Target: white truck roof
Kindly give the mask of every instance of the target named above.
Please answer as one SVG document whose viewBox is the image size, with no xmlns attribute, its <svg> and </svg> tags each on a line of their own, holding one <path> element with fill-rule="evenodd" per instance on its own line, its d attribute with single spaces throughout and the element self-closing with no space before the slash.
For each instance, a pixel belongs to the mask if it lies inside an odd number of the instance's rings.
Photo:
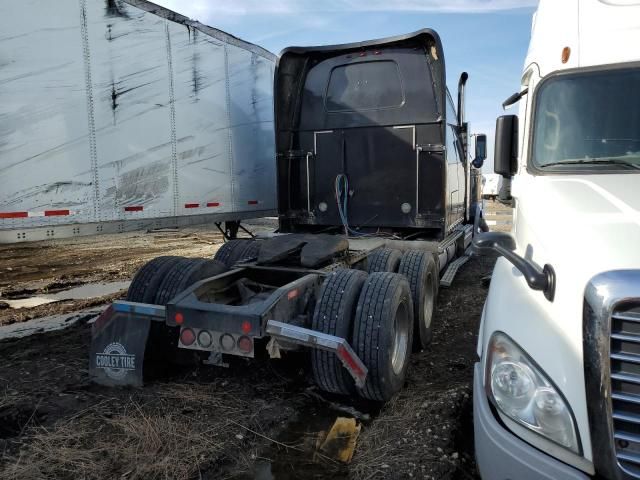
<svg viewBox="0 0 640 480">
<path fill-rule="evenodd" d="M 525 63 L 525 72 L 533 64 L 537 64 L 541 76 L 545 76 L 554 71 L 571 68 L 640 61 L 640 22 L 640 0 L 540 0 L 538 8 L 533 17 L 531 40 Z M 570 54 L 567 62 L 563 63 L 563 50 L 566 46 L 570 48 Z"/>
</svg>

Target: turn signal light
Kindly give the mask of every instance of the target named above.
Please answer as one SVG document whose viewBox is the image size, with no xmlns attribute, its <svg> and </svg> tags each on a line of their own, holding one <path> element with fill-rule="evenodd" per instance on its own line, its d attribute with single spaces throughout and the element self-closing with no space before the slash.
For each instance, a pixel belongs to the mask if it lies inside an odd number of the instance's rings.
<svg viewBox="0 0 640 480">
<path fill-rule="evenodd" d="M 190 328 L 184 328 L 181 333 L 180 336 L 180 340 L 182 344 L 186 346 L 190 346 L 195 342 L 196 338 L 194 331 Z"/>
</svg>

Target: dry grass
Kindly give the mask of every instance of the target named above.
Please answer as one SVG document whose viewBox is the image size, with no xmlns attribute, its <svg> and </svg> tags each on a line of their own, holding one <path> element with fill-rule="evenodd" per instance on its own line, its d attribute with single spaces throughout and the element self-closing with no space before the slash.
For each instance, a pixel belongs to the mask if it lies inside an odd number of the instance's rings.
<svg viewBox="0 0 640 480">
<path fill-rule="evenodd" d="M 215 472 L 219 465 L 229 460 L 227 453 L 233 451 L 238 470 L 249 469 L 249 458 L 238 458 L 238 452 L 244 451 L 249 422 L 253 429 L 260 429 L 243 415 L 243 405 L 220 392 L 212 392 L 212 385 L 165 385 L 151 398 L 109 399 L 68 419 L 58 422 L 53 428 L 31 427 L 26 430 L 23 445 L 19 452 L 3 460 L 4 466 L 0 465 L 0 478 L 19 479 L 81 478 L 86 479 L 116 478 L 137 479 L 173 479 L 198 478 L 203 470 Z"/>
<path fill-rule="evenodd" d="M 453 425 L 450 416 L 445 413 L 447 409 L 456 409 L 457 402 L 467 387 L 455 386 L 443 392 L 413 391 L 409 389 L 402 392 L 384 407 L 375 422 L 362 430 L 350 470 L 351 476 L 354 480 L 382 478 L 405 478 L 406 471 L 415 471 L 426 474 L 425 478 L 441 478 L 429 475 L 432 465 L 447 464 L 454 469 L 458 467 L 445 454 L 451 447 L 452 440 L 450 435 Z"/>
<path fill-rule="evenodd" d="M 402 448 L 405 439 L 416 422 L 421 422 L 420 418 L 415 416 L 415 412 L 420 411 L 420 406 L 423 400 L 417 397 L 407 397 L 400 394 L 384 407 L 376 421 L 364 429 L 360 437 L 350 470 L 355 479 L 365 479 L 385 476 L 389 474 L 391 465 L 404 462 L 416 456 Z"/>
</svg>

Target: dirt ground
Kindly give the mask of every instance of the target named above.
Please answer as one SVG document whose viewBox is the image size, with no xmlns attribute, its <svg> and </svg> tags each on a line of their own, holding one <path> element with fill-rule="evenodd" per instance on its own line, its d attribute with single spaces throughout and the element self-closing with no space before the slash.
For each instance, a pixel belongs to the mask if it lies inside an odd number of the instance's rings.
<svg viewBox="0 0 640 480">
<path fill-rule="evenodd" d="M 67 300 L 30 308 L 8 309 L 3 301 L 59 292 L 74 287 L 91 283 L 130 280 L 135 272 L 150 259 L 163 255 L 178 255 L 188 257 L 212 257 L 223 242 L 223 237 L 214 225 L 196 226 L 174 230 L 166 229 L 158 231 L 115 234 L 48 241 L 0 245 L 0 326 L 49 315 L 66 313 L 110 302 L 122 296 L 126 291 L 89 299 Z M 277 223 L 273 220 L 261 219 L 247 224 L 253 232 L 272 230 Z M 242 231 L 240 237 L 247 236 Z"/>
<path fill-rule="evenodd" d="M 68 329 L 0 341 L 0 478 L 131 478 L 276 479 L 312 478 L 393 479 L 399 478 L 460 479 L 478 478 L 474 464 L 471 387 L 478 324 L 486 292 L 480 278 L 491 271 L 495 259 L 472 257 L 460 270 L 451 288 L 440 290 L 433 342 L 428 350 L 413 355 L 405 388 L 390 402 L 383 406 L 367 402 L 353 402 L 319 392 L 313 385 L 305 353 L 289 353 L 282 360 L 232 359 L 229 368 L 185 367 L 159 373 L 140 389 L 110 389 L 91 384 L 88 377 L 90 330 L 89 315 Z M 132 234 L 0 247 L 0 291 L 5 299 L 64 289 L 87 282 L 126 280 L 147 260 L 159 255 L 211 256 L 223 241 L 213 229 L 193 228 L 173 232 Z M 355 417 L 363 424 L 351 464 L 343 465 L 317 451 L 319 432 L 326 432 L 338 416 Z M 32 308 L 0 310 L 0 325 L 67 311 L 75 311 L 89 304 L 100 304 L 122 295 L 123 291 L 105 298 L 59 302 Z M 262 223 L 254 228 L 270 228 Z"/>
</svg>

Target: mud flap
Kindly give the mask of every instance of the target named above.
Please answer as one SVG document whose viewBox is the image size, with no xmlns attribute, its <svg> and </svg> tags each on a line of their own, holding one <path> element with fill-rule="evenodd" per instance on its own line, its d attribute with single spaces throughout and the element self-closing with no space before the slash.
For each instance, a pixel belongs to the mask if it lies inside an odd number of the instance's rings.
<svg viewBox="0 0 640 480">
<path fill-rule="evenodd" d="M 165 307 L 161 306 L 122 301 L 118 301 L 109 306 L 98 318 L 92 327 L 92 341 L 90 351 L 90 377 L 93 382 L 108 386 L 135 386 L 139 387 L 143 385 L 143 363 L 146 346 L 152 321 L 165 321 Z"/>
</svg>

